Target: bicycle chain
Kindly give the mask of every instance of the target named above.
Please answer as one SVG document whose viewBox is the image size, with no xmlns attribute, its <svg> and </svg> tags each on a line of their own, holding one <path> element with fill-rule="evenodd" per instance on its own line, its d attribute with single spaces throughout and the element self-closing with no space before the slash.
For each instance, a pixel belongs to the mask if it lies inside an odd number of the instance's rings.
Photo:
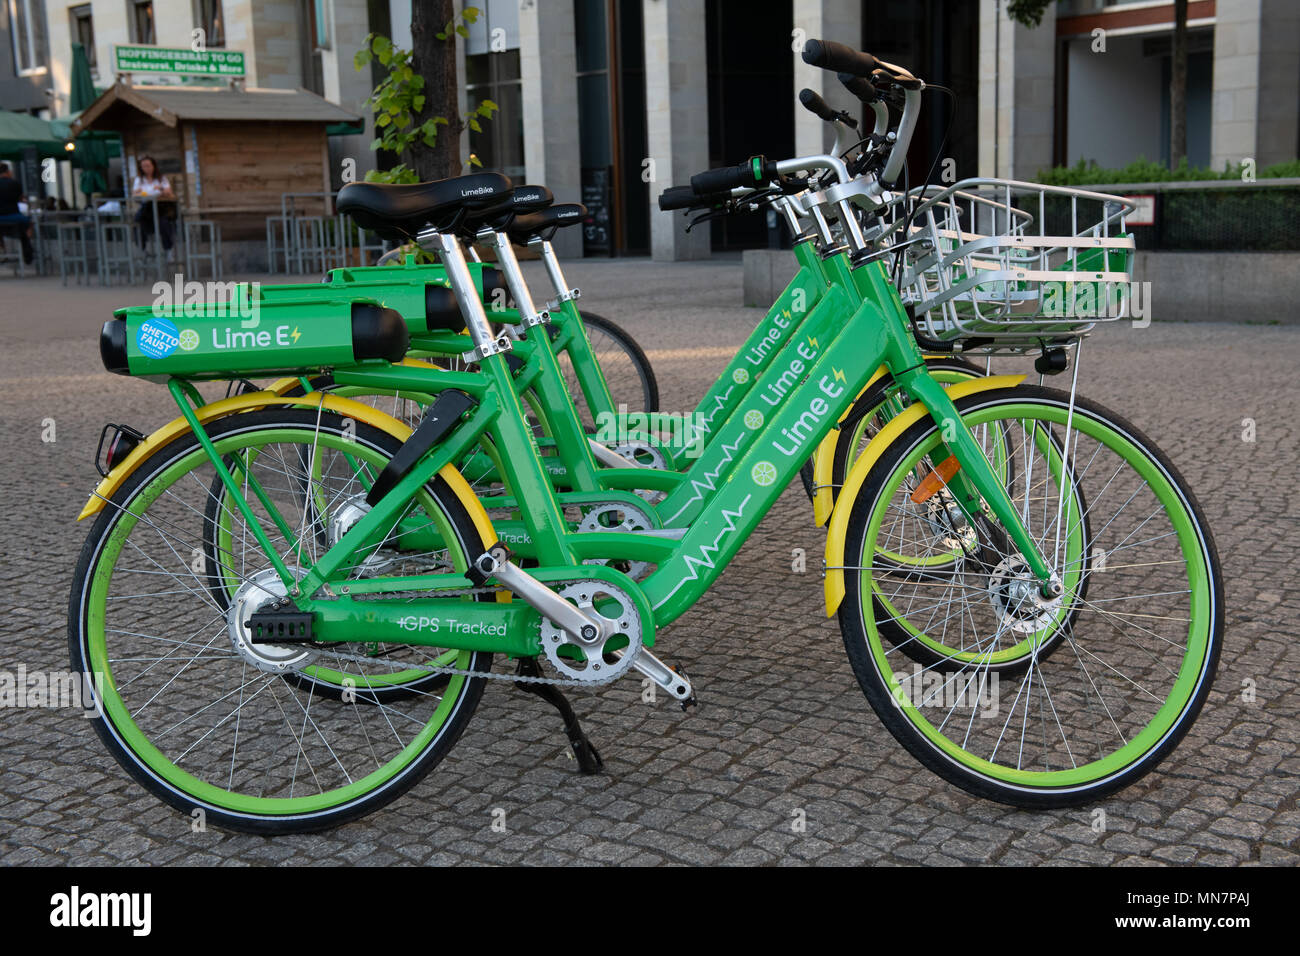
<svg viewBox="0 0 1300 956">
<path fill-rule="evenodd" d="M 623 672 L 607 677 L 590 680 L 576 680 L 568 678 L 553 678 L 473 670 L 448 666 L 411 665 L 402 669 L 423 671 L 430 675 L 443 674 L 521 683 L 587 687 L 604 686 L 627 675 Z M 313 658 L 327 656 L 332 659 L 353 661 L 368 664 L 375 663 L 375 657 L 311 647 Z M 437 592 L 439 597 L 451 597 L 501 593 L 507 589 L 486 587 Z M 624 653 L 635 654 L 639 652 L 641 644 L 637 645 Z"/>
</svg>

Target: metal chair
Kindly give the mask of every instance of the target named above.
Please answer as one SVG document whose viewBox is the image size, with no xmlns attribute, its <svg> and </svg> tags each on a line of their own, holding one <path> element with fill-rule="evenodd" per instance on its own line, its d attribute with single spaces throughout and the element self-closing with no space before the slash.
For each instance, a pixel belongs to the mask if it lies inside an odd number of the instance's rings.
<svg viewBox="0 0 1300 956">
<path fill-rule="evenodd" d="M 359 254 L 361 265 L 371 265 L 390 249 L 391 244 L 374 233 L 358 228 L 356 232 L 356 237 L 354 245 Z"/>
<path fill-rule="evenodd" d="M 75 276 L 79 285 L 89 281 L 92 258 L 92 241 L 88 231 L 93 235 L 93 227 L 81 221 L 64 222 L 55 223 L 55 246 L 62 284 L 66 286 L 70 275 Z"/>
<path fill-rule="evenodd" d="M 326 216 L 301 216 L 295 218 L 292 223 L 293 252 L 295 271 L 300 274 L 308 272 L 324 272 L 326 268 Z"/>
<path fill-rule="evenodd" d="M 182 225 L 185 261 L 185 272 L 187 277 L 195 275 L 195 263 L 206 261 L 210 271 L 210 278 L 220 280 L 222 272 L 221 237 L 221 228 L 214 220 L 192 220 L 186 219 Z M 207 252 L 199 251 L 201 244 L 207 242 Z"/>
<path fill-rule="evenodd" d="M 25 277 L 28 267 L 23 258 L 22 253 L 21 240 L 12 230 L 25 227 L 4 225 L 0 227 L 0 267 L 9 264 L 13 266 L 15 277 Z"/>
<path fill-rule="evenodd" d="M 128 284 L 134 284 L 136 280 L 137 262 L 134 246 L 134 229 L 130 221 L 100 220 L 96 223 L 98 275 L 101 285 L 112 285 L 116 279 Z"/>
<path fill-rule="evenodd" d="M 292 255 L 291 226 L 292 218 L 286 215 L 266 217 L 266 235 L 268 272 L 289 274 L 291 270 Z"/>
</svg>

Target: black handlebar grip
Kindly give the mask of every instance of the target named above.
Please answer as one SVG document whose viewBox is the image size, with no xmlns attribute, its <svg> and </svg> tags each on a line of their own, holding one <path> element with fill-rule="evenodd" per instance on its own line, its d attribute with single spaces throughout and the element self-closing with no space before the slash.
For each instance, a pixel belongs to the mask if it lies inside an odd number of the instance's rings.
<svg viewBox="0 0 1300 956">
<path fill-rule="evenodd" d="M 813 39 L 806 42 L 802 52 L 802 57 L 805 63 L 825 69 L 848 73 L 863 77 L 867 76 L 881 65 L 875 57 L 868 53 L 862 52 L 835 41 Z"/>
<path fill-rule="evenodd" d="M 668 211 L 691 208 L 699 202 L 699 198 L 690 186 L 678 186 L 665 189 L 660 195 L 658 199 L 659 208 L 663 211 Z"/>
<path fill-rule="evenodd" d="M 798 95 L 798 99 L 804 107 L 824 121 L 831 122 L 837 119 L 837 115 L 820 95 L 811 89 L 803 88 Z"/>
<path fill-rule="evenodd" d="M 692 176 L 690 186 L 699 197 L 717 193 L 724 193 L 736 188 L 758 188 L 767 184 L 768 177 L 765 171 L 767 165 L 763 157 L 759 156 L 737 166 L 714 169 Z"/>
<path fill-rule="evenodd" d="M 880 96 L 879 92 L 869 80 L 851 73 L 839 72 L 837 77 L 846 90 L 867 105 L 878 100 Z"/>
</svg>

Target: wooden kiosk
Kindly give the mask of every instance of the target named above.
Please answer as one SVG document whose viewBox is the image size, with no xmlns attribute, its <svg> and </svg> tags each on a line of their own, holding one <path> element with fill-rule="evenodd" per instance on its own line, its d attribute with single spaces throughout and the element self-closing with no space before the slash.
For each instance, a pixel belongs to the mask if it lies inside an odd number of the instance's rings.
<svg viewBox="0 0 1300 956">
<path fill-rule="evenodd" d="M 267 217 L 281 215 L 284 194 L 330 194 L 332 182 L 326 129 L 339 123 L 358 127 L 362 118 L 308 91 L 210 86 L 131 85 L 118 81 L 85 109 L 72 127 L 73 136 L 90 129 L 118 131 L 121 135 L 128 192 L 138 158 L 150 154 L 170 181 L 182 216 L 214 221 L 220 225 L 223 241 L 265 240 Z M 332 204 L 323 196 L 295 200 L 298 214 L 333 215 Z"/>
</svg>

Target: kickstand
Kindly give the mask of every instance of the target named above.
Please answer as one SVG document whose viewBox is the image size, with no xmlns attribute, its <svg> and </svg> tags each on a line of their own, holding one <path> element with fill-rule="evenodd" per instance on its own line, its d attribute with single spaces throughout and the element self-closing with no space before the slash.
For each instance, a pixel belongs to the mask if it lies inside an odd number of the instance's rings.
<svg viewBox="0 0 1300 956">
<path fill-rule="evenodd" d="M 556 686 L 526 682 L 515 682 L 516 688 L 535 694 L 555 707 L 560 712 L 571 749 L 582 773 L 590 775 L 598 773 L 604 768 L 603 760 L 585 733 L 576 714 L 565 696 Z M 520 676 L 533 677 L 543 676 L 536 660 L 531 658 L 520 658 L 516 672 Z"/>
</svg>

